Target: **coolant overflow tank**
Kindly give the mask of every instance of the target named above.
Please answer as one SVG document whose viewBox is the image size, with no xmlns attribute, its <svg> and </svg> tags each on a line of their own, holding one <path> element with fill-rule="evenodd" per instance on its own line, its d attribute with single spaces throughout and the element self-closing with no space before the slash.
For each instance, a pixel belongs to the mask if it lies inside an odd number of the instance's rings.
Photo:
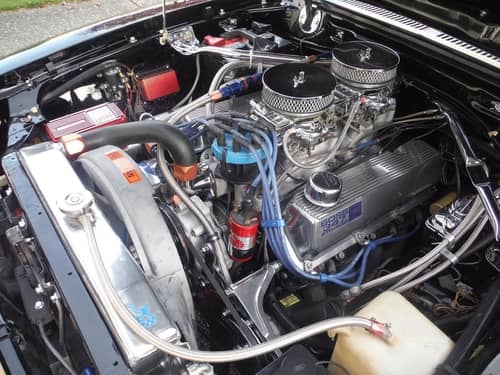
<svg viewBox="0 0 500 375">
<path fill-rule="evenodd" d="M 413 375 L 433 375 L 436 367 L 444 361 L 454 345 L 448 337 L 399 293 L 389 291 L 380 294 L 355 315 L 366 318 L 372 318 L 391 324 L 391 331 L 392 335 L 388 340 L 384 340 L 358 328 L 345 328 L 328 331 L 331 337 L 338 335 L 336 346 L 331 360 L 345 367 L 351 375 L 394 375 L 398 374 Z"/>
</svg>

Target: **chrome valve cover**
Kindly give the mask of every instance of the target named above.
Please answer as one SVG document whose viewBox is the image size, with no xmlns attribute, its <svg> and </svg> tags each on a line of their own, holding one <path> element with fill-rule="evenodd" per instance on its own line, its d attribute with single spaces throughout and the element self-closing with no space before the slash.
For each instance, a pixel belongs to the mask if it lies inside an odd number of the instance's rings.
<svg viewBox="0 0 500 375">
<path fill-rule="evenodd" d="M 381 217 L 409 200 L 439 181 L 440 175 L 440 156 L 438 152 L 423 141 L 411 141 L 394 151 L 375 156 L 359 164 L 342 171 L 337 174 L 342 183 L 342 190 L 334 207 L 327 207 L 312 203 L 305 197 L 304 192 L 299 192 L 288 205 L 285 212 L 286 226 L 286 234 L 297 255 L 303 260 L 315 257 L 330 249 L 350 235 L 380 221 Z"/>
</svg>

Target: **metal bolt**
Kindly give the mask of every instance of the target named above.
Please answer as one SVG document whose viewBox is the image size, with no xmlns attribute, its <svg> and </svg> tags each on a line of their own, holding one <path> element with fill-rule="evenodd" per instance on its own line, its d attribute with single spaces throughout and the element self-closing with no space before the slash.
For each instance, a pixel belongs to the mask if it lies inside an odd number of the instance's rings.
<svg viewBox="0 0 500 375">
<path fill-rule="evenodd" d="M 24 218 L 22 218 L 18 221 L 18 225 L 21 230 L 25 229 L 27 226 L 26 222 Z"/>
<path fill-rule="evenodd" d="M 345 259 L 346 256 L 344 252 L 343 251 L 339 253 L 336 256 L 337 260 L 341 261 L 341 260 Z"/>
<path fill-rule="evenodd" d="M 225 15 L 225 11 L 222 7 L 219 11 L 219 15 L 221 15 L 221 16 Z"/>
<path fill-rule="evenodd" d="M 28 124 L 26 123 L 31 123 L 32 121 L 32 116 L 30 115 L 26 115 L 26 116 L 21 118 L 21 120 L 22 122 Z"/>
<path fill-rule="evenodd" d="M 137 42 L 137 38 L 135 36 L 131 36 L 129 39 L 129 43 L 134 44 Z"/>
<path fill-rule="evenodd" d="M 35 291 L 37 294 L 41 294 L 45 292 L 44 291 L 43 287 L 39 284 L 38 284 L 35 289 Z"/>
<path fill-rule="evenodd" d="M 309 261 L 304 261 L 304 267 L 306 271 L 311 271 L 313 268 L 313 266 L 311 262 Z"/>
<path fill-rule="evenodd" d="M 82 196 L 76 193 L 71 193 L 66 199 L 66 203 L 74 205 L 79 204 L 82 200 Z"/>
<path fill-rule="evenodd" d="M 34 305 L 35 310 L 42 310 L 40 309 L 44 308 L 44 302 L 40 300 L 37 300 Z"/>
<path fill-rule="evenodd" d="M 356 242 L 361 245 L 367 245 L 369 241 L 369 238 L 367 234 L 363 232 L 356 232 L 355 235 Z"/>
</svg>

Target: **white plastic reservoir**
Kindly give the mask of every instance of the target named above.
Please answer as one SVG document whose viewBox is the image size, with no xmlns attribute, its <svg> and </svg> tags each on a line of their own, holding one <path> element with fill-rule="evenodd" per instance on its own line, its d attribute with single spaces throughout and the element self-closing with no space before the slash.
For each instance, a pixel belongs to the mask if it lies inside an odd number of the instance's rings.
<svg viewBox="0 0 500 375">
<path fill-rule="evenodd" d="M 381 323 L 390 323 L 392 336 L 387 340 L 376 337 L 364 330 L 357 328 L 345 328 L 328 331 L 331 337 L 338 335 L 337 342 L 331 360 L 340 364 L 346 368 L 351 375 L 420 375 L 433 374 L 436 367 L 444 361 L 453 347 L 453 343 L 447 336 L 400 294 L 395 292 L 383 292 L 358 312 L 357 316 L 368 318 L 374 318 Z M 337 374 L 341 371 L 332 365 L 331 370 Z"/>
</svg>

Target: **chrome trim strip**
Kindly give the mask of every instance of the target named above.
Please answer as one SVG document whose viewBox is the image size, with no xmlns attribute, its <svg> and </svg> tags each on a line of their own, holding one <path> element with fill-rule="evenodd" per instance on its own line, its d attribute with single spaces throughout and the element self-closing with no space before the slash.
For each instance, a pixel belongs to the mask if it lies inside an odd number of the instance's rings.
<svg viewBox="0 0 500 375">
<path fill-rule="evenodd" d="M 439 30 L 412 19 L 382 8 L 356 0 L 325 0 L 326 2 L 360 15 L 383 22 L 391 26 L 428 40 L 466 56 L 479 61 L 500 70 L 500 57 L 494 55 L 482 49 L 461 40 Z"/>
</svg>

